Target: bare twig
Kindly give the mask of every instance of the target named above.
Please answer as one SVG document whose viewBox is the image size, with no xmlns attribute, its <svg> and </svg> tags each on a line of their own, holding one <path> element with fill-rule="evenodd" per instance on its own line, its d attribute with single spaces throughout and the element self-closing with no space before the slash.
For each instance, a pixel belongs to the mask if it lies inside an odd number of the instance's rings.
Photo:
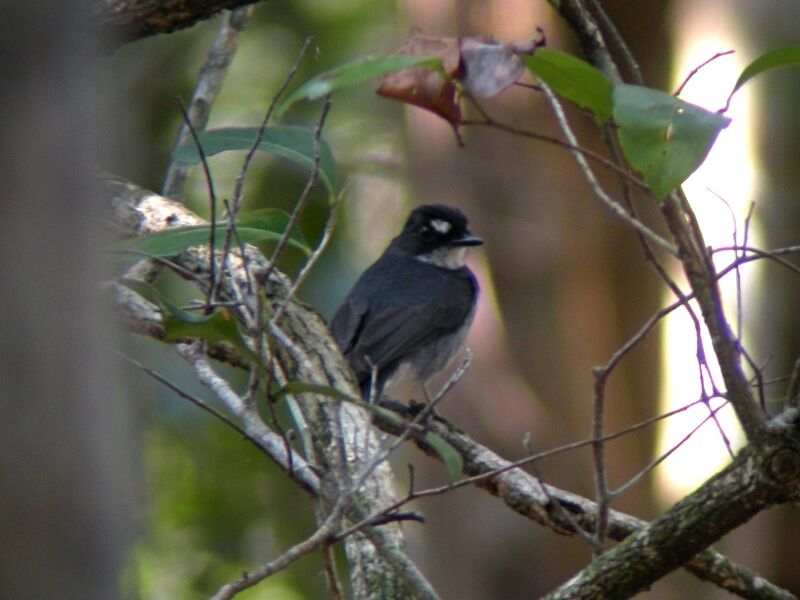
<svg viewBox="0 0 800 600">
<path fill-rule="evenodd" d="M 648 185 L 637 178 L 632 174 L 617 164 L 598 153 L 573 143 L 551 136 L 516 127 L 500 121 L 490 115 L 475 97 L 468 90 L 463 89 L 462 94 L 473 106 L 481 116 L 481 120 L 473 120 L 467 119 L 461 122 L 461 126 L 475 126 L 493 128 L 517 136 L 535 140 L 554 145 L 581 154 L 606 167 L 639 188 L 645 190 L 649 189 Z M 536 86 L 540 90 L 544 89 L 540 86 Z"/>
<path fill-rule="evenodd" d="M 244 180 L 257 150 L 266 132 L 269 121 L 277 105 L 278 101 L 285 91 L 297 71 L 310 43 L 313 38 L 309 37 L 304 40 L 303 45 L 297 56 L 293 65 L 278 90 L 273 97 L 263 119 L 253 143 L 247 153 L 241 169 L 236 178 L 234 186 L 234 192 L 230 207 L 228 211 L 229 223 L 222 251 L 222 262 L 223 268 L 227 264 L 232 238 L 235 232 L 235 223 L 243 201 Z M 245 272 L 247 273 L 246 257 L 243 253 L 245 264 Z M 251 289 L 250 279 L 248 274 L 248 289 Z"/>
<path fill-rule="evenodd" d="M 344 501 L 341 497 L 322 525 L 308 538 L 292 547 L 276 559 L 249 572 L 245 572 L 237 580 L 221 587 L 210 600 L 228 600 L 234 597 L 237 593 L 253 586 L 270 576 L 284 569 L 298 559 L 320 548 L 327 543 L 338 527 L 345 507 Z"/>
<path fill-rule="evenodd" d="M 223 13 L 219 29 L 205 60 L 198 74 L 192 96 L 187 108 L 190 122 L 197 131 L 204 131 L 208 122 L 211 110 L 222 87 L 230 65 L 237 51 L 240 36 L 252 14 L 253 7 L 244 7 Z M 173 159 L 167 169 L 162 187 L 162 195 L 180 200 L 183 192 L 190 168 L 189 164 L 181 163 Z M 184 121 L 179 129 L 173 147 L 173 153 L 189 139 L 190 131 Z"/>
<path fill-rule="evenodd" d="M 259 442 L 250 436 L 240 427 L 226 415 L 216 409 L 197 397 L 187 392 L 157 372 L 145 366 L 135 359 L 120 351 L 116 350 L 116 354 L 120 356 L 143 372 L 168 388 L 181 397 L 187 400 L 202 410 L 213 416 L 238 433 L 244 438 L 260 448 Z"/>
<path fill-rule="evenodd" d="M 749 440 L 760 439 L 765 431 L 765 418 L 757 403 L 739 362 L 739 345 L 733 334 L 722 310 L 722 303 L 717 282 L 718 277 L 695 216 L 682 193 L 674 191 L 661 205 L 662 213 L 672 234 L 680 249 L 682 266 L 698 302 L 705 323 L 709 331 L 712 344 L 727 391 L 727 395 Z"/>
<path fill-rule="evenodd" d="M 787 407 L 797 407 L 800 403 L 800 358 L 798 358 L 795 363 L 789 382 L 787 390 Z"/>
<path fill-rule="evenodd" d="M 293 300 L 297 292 L 321 257 L 329 243 L 336 225 L 338 204 L 343 196 L 344 190 L 341 191 L 336 201 L 330 203 L 328 217 L 321 238 L 312 254 L 306 262 L 290 288 L 286 298 L 277 309 L 272 317 L 275 322 L 279 322 L 280 318 L 289 302 Z"/>
<path fill-rule="evenodd" d="M 304 42 L 297 56 L 293 65 L 290 69 L 281 85 L 273 97 L 263 119 L 254 142 L 246 156 L 241 169 L 236 179 L 232 203 L 233 207 L 233 219 L 239 210 L 242 200 L 244 180 L 252 160 L 265 133 L 269 121 L 277 105 L 278 101 L 285 91 L 299 68 L 301 62 L 312 40 L 312 37 L 307 37 Z"/>
<path fill-rule="evenodd" d="M 216 226 L 216 212 L 217 200 L 214 188 L 213 181 L 205 152 L 189 116 L 180 98 L 176 98 L 176 101 L 184 118 L 184 122 L 189 130 L 201 160 L 207 185 L 210 203 L 209 264 L 209 281 L 206 302 L 208 308 L 206 312 L 210 312 L 214 297 L 216 280 L 216 263 L 215 248 Z"/>
<path fill-rule="evenodd" d="M 594 173 L 588 165 L 582 153 L 573 150 L 572 154 L 596 196 L 618 217 L 645 236 L 658 247 L 677 257 L 677 247 L 654 232 L 640 221 L 631 216 L 603 190 Z M 567 120 L 560 102 L 550 88 L 544 84 L 541 84 L 553 109 L 562 131 L 570 144 L 577 147 L 577 140 Z"/>
<path fill-rule="evenodd" d="M 267 278 L 273 269 L 275 269 L 279 258 L 288 244 L 289 239 L 310 197 L 311 192 L 317 184 L 319 178 L 321 154 L 321 133 L 331 106 L 330 95 L 326 95 L 322 111 L 315 128 L 313 146 L 313 166 L 305 187 L 291 214 L 285 230 L 278 242 L 269 261 L 267 271 L 264 277 Z"/>
<path fill-rule="evenodd" d="M 716 413 L 720 411 L 727 403 L 713 409 L 709 408 L 710 412 L 702 421 L 691 430 L 680 440 L 668 450 L 648 464 L 645 468 L 640 471 L 629 480 L 618 488 L 610 492 L 610 496 L 614 498 L 624 493 L 642 479 L 683 445 L 704 425 L 710 420 L 716 420 Z"/>
<path fill-rule="evenodd" d="M 716 52 L 715 54 L 693 69 L 686 77 L 675 92 L 672 95 L 678 97 L 692 77 L 698 73 L 704 67 L 721 57 L 729 55 L 734 53 L 734 50 Z"/>
</svg>

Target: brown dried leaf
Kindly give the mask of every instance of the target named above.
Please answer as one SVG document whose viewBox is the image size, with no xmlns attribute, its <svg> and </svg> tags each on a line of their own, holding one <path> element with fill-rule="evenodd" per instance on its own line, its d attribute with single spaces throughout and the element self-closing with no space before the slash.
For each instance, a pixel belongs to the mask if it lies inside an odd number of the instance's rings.
<svg viewBox="0 0 800 600">
<path fill-rule="evenodd" d="M 409 68 L 386 76 L 377 91 L 379 95 L 411 104 L 436 113 L 456 127 L 461 121 L 461 111 L 456 99 L 456 88 L 442 73 L 428 69 L 418 68 Z M 434 56 L 440 58 L 447 75 L 454 78 L 458 75 L 460 63 L 459 40 L 454 38 L 445 38 L 424 35 L 419 30 L 413 29 L 404 46 L 396 54 L 415 56 Z"/>
<path fill-rule="evenodd" d="M 395 54 L 413 56 L 430 56 L 439 58 L 448 77 L 461 81 L 469 92 L 479 97 L 494 97 L 512 85 L 526 71 L 520 56 L 533 53 L 536 48 L 545 45 L 544 36 L 540 28 L 531 40 L 516 44 L 502 44 L 490 37 L 445 38 L 425 35 L 417 29 L 412 29 L 404 46 Z M 379 95 L 411 104 L 436 113 L 455 127 L 462 122 L 461 110 L 457 100 L 457 90 L 454 84 L 440 72 L 420 67 L 411 67 L 384 77 L 377 91 Z"/>
</svg>

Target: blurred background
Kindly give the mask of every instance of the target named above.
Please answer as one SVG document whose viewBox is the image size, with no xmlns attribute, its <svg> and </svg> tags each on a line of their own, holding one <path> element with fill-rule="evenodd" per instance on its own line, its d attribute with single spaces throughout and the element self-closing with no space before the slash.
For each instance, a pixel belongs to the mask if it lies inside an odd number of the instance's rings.
<svg viewBox="0 0 800 600">
<path fill-rule="evenodd" d="M 337 93 L 324 133 L 336 156 L 346 187 L 333 244 L 300 294 L 328 319 L 361 271 L 376 258 L 417 203 L 440 202 L 461 207 L 486 245 L 470 251 L 469 262 L 481 281 L 483 299 L 468 342 L 475 356 L 472 367 L 442 404 L 440 412 L 477 440 L 510 459 L 524 457 L 526 434 L 537 452 L 589 437 L 591 430 L 593 367 L 601 365 L 658 309 L 672 300 L 632 234 L 594 198 L 577 166 L 563 149 L 483 128 L 464 130 L 465 147 L 459 148 L 447 123 L 428 113 L 379 98 L 366 86 Z M 305 497 L 241 438 L 139 373 L 126 368 L 113 384 L 131 397 L 133 435 L 126 445 L 135 464 L 128 550 L 122 555 L 124 597 L 179 600 L 208 595 L 243 570 L 272 558 L 313 530 L 313 514 Z M 257 4 L 208 127 L 257 125 L 307 35 L 315 39 L 293 86 L 327 69 L 364 56 L 388 54 L 401 46 L 411 26 L 439 36 L 491 35 L 502 41 L 524 41 L 542 26 L 551 48 L 578 53 L 573 36 L 546 2 L 525 0 L 401 0 L 397 2 L 284 0 Z M 786 70 L 757 79 L 735 98 L 729 113 L 734 123 L 722 133 L 713 154 L 686 187 L 712 245 L 726 246 L 742 240 L 746 215 L 754 201 L 749 242 L 765 249 L 796 244 L 800 233 L 800 116 L 800 72 Z M 580 539 L 561 536 L 527 521 L 481 490 L 463 489 L 417 503 L 427 522 L 405 526 L 413 555 L 444 599 L 532 598 L 549 591 L 587 563 L 591 551 Z M 757 3 L 740 0 L 655 0 L 645 4 L 608 0 L 602 3 L 639 62 L 647 85 L 674 91 L 690 71 L 719 51 L 736 50 L 697 73 L 682 96 L 713 111 L 720 108 L 743 66 L 761 53 L 780 44 L 799 42 L 800 16 L 793 1 Z M 180 119 L 174 97 L 190 98 L 194 79 L 220 24 L 217 18 L 183 31 L 126 44 L 100 62 L 112 115 L 102 132 L 120 151 L 102 156 L 101 168 L 159 191 Z M 660 324 L 616 369 L 607 389 L 606 431 L 612 432 L 699 399 L 694 333 L 677 315 Z M 797 305 L 800 282 L 786 270 L 768 264 L 743 269 L 742 335 L 766 379 L 786 377 L 800 351 Z M 727 451 L 715 424 L 707 423 L 684 448 L 614 502 L 613 507 L 650 520 L 726 463 Z M 788 590 L 800 591 L 796 554 L 797 511 L 781 508 L 761 515 L 723 540 L 717 548 Z M 701 406 L 663 424 L 627 436 L 608 444 L 610 484 L 620 486 L 704 419 L 709 409 Z M 246 185 L 246 209 L 274 206 L 291 210 L 307 176 L 277 160 L 258 157 Z M 288 600 L 325 597 L 322 563 L 311 555 L 240 597 Z M 503 123 L 558 136 L 552 113 L 540 93 L 514 87 L 484 106 Z M 563 453 L 538 465 L 546 482 L 593 498 L 590 450 Z M 201 397 L 207 396 L 168 346 L 122 335 L 124 350 Z M 684 572 L 676 572 L 641 596 L 654 599 L 730 597 Z M 408 447 L 394 459 L 401 486 L 408 462 L 415 464 L 418 487 L 445 483 L 443 467 Z M 218 195 L 230 197 L 242 157 L 225 155 L 211 159 Z M 314 195 L 300 225 L 309 241 L 319 239 L 327 215 L 326 197 Z M 602 138 L 584 113 L 567 111 L 583 145 L 605 153 Z M 186 203 L 200 214 L 208 215 L 205 183 L 199 171 L 192 174 Z M 302 103 L 291 110 L 282 122 L 307 125 L 317 120 L 321 103 Z M 282 268 L 292 275 L 302 264 L 302 255 L 287 251 Z M 719 420 L 734 445 L 739 436 L 726 408 Z M 598 172 L 605 187 L 619 198 L 620 183 L 607 172 Z M 642 217 L 658 229 L 656 211 L 640 201 Z M 783 394 L 784 382 L 767 386 L 767 398 Z M 730 287 L 730 314 L 735 314 L 735 288 Z"/>
</svg>

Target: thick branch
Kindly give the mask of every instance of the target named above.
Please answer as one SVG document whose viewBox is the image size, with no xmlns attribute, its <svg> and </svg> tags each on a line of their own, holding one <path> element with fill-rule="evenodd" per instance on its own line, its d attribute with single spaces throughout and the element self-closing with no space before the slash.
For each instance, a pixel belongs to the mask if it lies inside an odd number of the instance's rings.
<svg viewBox="0 0 800 600">
<path fill-rule="evenodd" d="M 698 490 L 680 501 L 667 512 L 638 533 L 627 538 L 619 545 L 594 561 L 589 566 L 558 589 L 545 597 L 551 600 L 563 600 L 613 598 L 627 598 L 646 589 L 663 576 L 687 562 L 697 553 L 732 530 L 745 523 L 758 512 L 796 496 L 800 464 L 800 452 L 777 446 L 764 454 L 756 453 L 752 445 L 741 452 L 730 466 L 709 480 Z M 787 481 L 770 477 L 775 460 L 792 462 L 793 477 Z M 787 451 L 794 456 L 783 456 Z"/>
<path fill-rule="evenodd" d="M 197 22 L 211 17 L 222 10 L 235 8 L 256 2 L 259 0 L 93 0 L 92 13 L 96 27 L 113 48 L 141 38 L 163 33 L 168 33 L 192 26 Z"/>
</svg>

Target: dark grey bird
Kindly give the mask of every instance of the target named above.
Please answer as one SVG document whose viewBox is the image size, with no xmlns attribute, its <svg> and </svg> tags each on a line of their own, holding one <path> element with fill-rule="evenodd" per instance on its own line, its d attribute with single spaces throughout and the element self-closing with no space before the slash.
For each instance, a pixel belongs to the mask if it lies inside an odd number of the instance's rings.
<svg viewBox="0 0 800 600">
<path fill-rule="evenodd" d="M 331 332 L 357 377 L 365 400 L 378 399 L 386 385 L 399 380 L 421 384 L 428 400 L 425 385 L 431 377 L 449 365 L 464 343 L 475 312 L 479 291 L 477 280 L 464 262 L 467 247 L 484 243 L 470 232 L 466 216 L 458 209 L 439 204 L 420 206 L 411 212 L 401 233 L 395 237 L 381 256 L 359 278 L 331 321 Z M 373 370 L 377 373 L 375 390 L 371 389 Z"/>
</svg>

